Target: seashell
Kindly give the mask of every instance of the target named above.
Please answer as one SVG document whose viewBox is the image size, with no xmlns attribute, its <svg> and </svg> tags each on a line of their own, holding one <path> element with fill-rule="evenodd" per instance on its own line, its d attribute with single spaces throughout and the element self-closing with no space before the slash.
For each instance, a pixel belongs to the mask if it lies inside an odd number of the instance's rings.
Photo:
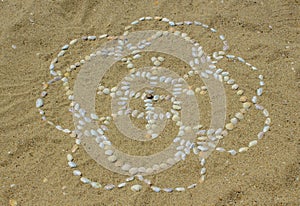
<svg viewBox="0 0 300 206">
<path fill-rule="evenodd" d="M 126 182 L 118 184 L 117 188 L 118 186 L 118 188 L 122 188 L 126 186 Z"/>
<path fill-rule="evenodd" d="M 239 96 L 244 94 L 244 91 L 242 90 L 238 90 L 237 92 L 237 96 L 238 94 Z"/>
<path fill-rule="evenodd" d="M 235 114 L 235 117 L 239 119 L 240 120 L 244 119 L 244 115 L 241 113 L 239 112 Z"/>
<path fill-rule="evenodd" d="M 170 193 L 174 191 L 173 190 L 172 188 L 164 188 L 163 191 L 166 192 Z"/>
<path fill-rule="evenodd" d="M 206 168 L 204 166 L 202 169 L 201 167 L 200 174 L 203 175 L 206 173 Z"/>
<path fill-rule="evenodd" d="M 107 190 L 111 190 L 115 188 L 115 185 L 111 184 L 109 184 L 105 186 L 104 189 Z"/>
<path fill-rule="evenodd" d="M 131 188 L 132 191 L 137 192 L 141 190 L 142 188 L 142 186 L 140 185 L 133 185 Z"/>
<path fill-rule="evenodd" d="M 243 103 L 243 108 L 245 109 L 249 109 L 251 107 L 251 103 L 250 102 L 247 102 Z"/>
<path fill-rule="evenodd" d="M 269 116 L 269 113 L 267 109 L 264 109 L 263 112 L 264 116 L 267 117 Z"/>
<path fill-rule="evenodd" d="M 151 186 L 151 189 L 155 192 L 160 192 L 161 190 L 161 188 L 155 186 Z"/>
<path fill-rule="evenodd" d="M 263 92 L 263 88 L 259 88 L 258 90 L 257 88 L 257 95 L 260 96 L 261 96 Z"/>
<path fill-rule="evenodd" d="M 270 118 L 266 118 L 265 123 L 266 125 L 270 125 L 271 123 L 271 119 Z"/>
<path fill-rule="evenodd" d="M 245 152 L 248 151 L 249 148 L 247 147 L 242 147 L 240 148 L 239 149 L 239 153 Z"/>
<path fill-rule="evenodd" d="M 93 188 L 97 189 L 102 187 L 102 185 L 100 183 L 96 182 L 91 182 L 90 184 Z"/>
<path fill-rule="evenodd" d="M 175 190 L 179 192 L 185 191 L 185 188 L 183 187 L 176 187 Z"/>
<path fill-rule="evenodd" d="M 217 147 L 216 150 L 216 151 L 221 152 L 227 151 L 225 149 L 221 147 Z"/>
<path fill-rule="evenodd" d="M 268 130 L 269 131 L 270 126 L 266 125 L 265 125 L 263 129 L 263 131 L 265 134 Z"/>
<path fill-rule="evenodd" d="M 256 140 L 254 140 L 250 142 L 249 143 L 248 147 L 252 147 L 256 145 L 257 145 L 258 141 Z"/>
<path fill-rule="evenodd" d="M 82 182 L 85 184 L 87 184 L 91 183 L 91 179 L 90 181 L 89 179 L 85 177 L 81 177 L 80 180 Z"/>
<path fill-rule="evenodd" d="M 67 159 L 70 163 L 73 159 L 73 156 L 70 154 L 67 155 Z"/>
<path fill-rule="evenodd" d="M 133 176 L 126 178 L 126 182 L 129 182 L 134 180 L 136 178 Z"/>
<path fill-rule="evenodd" d="M 236 151 L 232 149 L 233 150 L 228 150 L 228 154 L 229 153 L 234 156 L 235 155 L 238 153 Z"/>
<path fill-rule="evenodd" d="M 78 170 L 74 170 L 73 173 L 74 176 L 81 176 L 83 174 Z"/>
<path fill-rule="evenodd" d="M 77 167 L 77 164 L 75 162 L 71 161 L 68 162 L 69 167 L 73 168 Z"/>
<path fill-rule="evenodd" d="M 196 184 L 192 184 L 188 186 L 187 189 L 191 189 L 196 187 L 198 185 Z"/>
<path fill-rule="evenodd" d="M 225 125 L 225 128 L 228 130 L 233 130 L 234 126 L 234 124 L 233 123 L 229 123 Z"/>
<path fill-rule="evenodd" d="M 44 104 L 42 99 L 40 98 L 36 100 L 36 107 L 39 108 L 43 106 Z"/>
</svg>

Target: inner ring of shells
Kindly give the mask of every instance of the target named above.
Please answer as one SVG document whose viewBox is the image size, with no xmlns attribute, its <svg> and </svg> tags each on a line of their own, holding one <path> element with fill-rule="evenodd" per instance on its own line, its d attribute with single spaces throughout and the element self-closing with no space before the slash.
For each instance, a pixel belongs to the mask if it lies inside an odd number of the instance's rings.
<svg viewBox="0 0 300 206">
<path fill-rule="evenodd" d="M 255 146 L 269 129 L 271 121 L 268 110 L 259 104 L 259 98 L 263 93 L 264 80 L 262 75 L 258 74 L 259 85 L 250 101 L 244 94 L 244 90 L 230 77 L 229 72 L 218 67 L 218 62 L 224 59 L 246 65 L 255 73 L 258 69 L 243 59 L 228 53 L 229 47 L 224 35 L 219 35 L 222 45 L 222 50 L 214 52 L 210 55 L 205 53 L 202 46 L 186 34 L 175 30 L 176 26 L 198 26 L 216 35 L 217 30 L 197 21 L 174 22 L 166 18 L 158 17 L 143 17 L 138 20 L 132 22 L 130 26 L 126 27 L 123 36 L 111 36 L 104 34 L 98 36 L 89 36 L 73 40 L 62 47 L 56 58 L 54 58 L 49 67 L 52 79 L 43 84 L 43 91 L 35 103 L 44 121 L 75 138 L 76 145 L 81 144 L 92 158 L 102 166 L 112 171 L 129 176 L 124 182 L 103 185 L 99 182 L 93 181 L 83 175 L 71 154 L 67 155 L 69 167 L 73 169 L 73 174 L 80 177 L 81 182 L 88 184 L 95 188 L 102 188 L 109 190 L 126 186 L 128 182 L 137 179 L 145 183 L 155 192 L 163 191 L 167 192 L 182 191 L 196 187 L 197 183 L 192 183 L 174 188 L 168 187 L 162 188 L 153 184 L 145 176 L 158 173 L 171 167 L 191 154 L 197 155 L 199 160 L 199 178 L 202 183 L 206 176 L 206 160 L 213 151 L 224 152 L 234 155 L 245 152 L 251 147 Z M 173 122 L 177 127 L 177 133 L 168 147 L 157 153 L 145 156 L 130 155 L 115 148 L 107 134 L 110 127 L 113 123 L 124 136 L 139 141 L 151 141 L 158 138 L 168 123 Z M 257 138 L 237 150 L 218 147 L 218 143 L 243 120 L 246 113 L 253 107 L 261 112 L 265 118 L 265 123 L 261 131 L 257 132 Z M 63 83 L 71 106 L 70 111 L 74 118 L 75 129 L 64 128 L 58 124 L 48 120 L 43 109 L 48 87 L 59 81 Z M 76 45 L 78 41 L 88 42 L 105 39 L 109 40 L 83 59 L 71 65 L 63 72 L 56 68 L 56 64 L 72 46 Z M 242 107 L 229 122 L 225 124 L 226 112 L 226 99 L 224 85 L 229 86 L 239 96 Z M 211 122 L 207 128 L 200 124 L 196 93 L 204 94 L 208 92 L 211 103 Z M 112 85 L 102 85 L 100 81 L 114 63 L 122 61 L 128 71 L 118 84 Z M 178 58 L 190 67 L 184 75 L 180 76 L 168 68 L 163 67 L 164 62 L 167 55 Z M 155 31 L 151 30 L 134 32 L 129 31 L 144 21 L 160 21 L 169 25 L 170 31 Z M 111 100 L 111 113 L 106 116 L 98 116 L 95 110 L 95 94 Z M 159 52 L 166 55 L 152 56 L 150 60 L 151 64 L 140 68 L 135 67 L 135 62 L 142 58 L 144 53 L 151 51 Z M 193 88 L 185 81 L 195 75 L 199 76 L 206 86 Z M 77 76 L 73 90 L 70 89 L 69 80 L 72 72 L 81 66 L 80 71 Z M 131 102 L 139 99 L 143 102 L 139 109 L 133 108 Z M 133 122 L 140 120 L 144 122 L 144 128 L 135 127 Z M 130 190 L 137 191 L 142 190 L 142 185 L 133 185 Z M 162 108 L 158 106 L 163 102 L 167 102 L 168 106 Z"/>
</svg>

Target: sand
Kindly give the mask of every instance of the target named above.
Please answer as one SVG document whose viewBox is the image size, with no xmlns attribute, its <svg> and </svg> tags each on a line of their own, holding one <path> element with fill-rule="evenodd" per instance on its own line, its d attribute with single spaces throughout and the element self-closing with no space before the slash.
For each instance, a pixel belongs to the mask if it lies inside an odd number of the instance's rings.
<svg viewBox="0 0 300 206">
<path fill-rule="evenodd" d="M 0 205 L 14 205 L 14 201 L 19 205 L 300 205 L 300 162 L 299 97 L 300 65 L 299 67 L 300 45 L 300 4 L 298 0 L 280 1 L 239 1 L 235 0 L 169 1 L 165 0 L 153 1 L 112 1 L 89 0 L 85 1 L 75 0 L 40 1 L 28 0 L 1 0 L 0 5 L 0 60 L 0 92 L 1 96 L 0 105 Z M 208 172 L 207 180 L 195 189 L 180 193 L 154 193 L 148 187 L 137 193 L 126 189 L 107 191 L 94 189 L 79 182 L 67 165 L 66 157 L 75 141 L 41 121 L 34 102 L 41 92 L 41 83 L 49 79 L 48 66 L 61 46 L 73 39 L 86 35 L 107 33 L 119 35 L 125 26 L 141 16 L 165 16 L 175 21 L 190 20 L 199 20 L 217 28 L 227 37 L 231 47 L 231 53 L 240 55 L 260 69 L 265 78 L 266 85 L 262 100 L 270 112 L 272 123 L 271 130 L 258 145 L 246 153 L 236 157 L 214 153 L 209 157 L 207 167 Z M 198 175 L 197 168 L 193 161 L 189 160 L 176 167 L 152 178 L 154 182 L 164 184 L 168 182 L 172 184 L 197 181 Z M 124 177 L 110 172 L 94 162 L 80 147 L 77 156 L 80 167 L 86 174 L 104 181 L 121 181 Z M 54 98 L 47 108 L 53 119 L 67 126 L 72 126 L 71 114 L 65 112 L 68 104 L 62 91 L 57 90 L 50 93 Z M 248 116 L 250 120 L 241 125 L 233 135 L 232 140 L 227 143 L 232 146 L 240 136 L 244 138 L 255 137 L 262 116 L 254 114 Z M 247 79 L 247 73 L 239 72 L 237 78 L 240 82 Z M 249 79 L 246 88 L 255 89 L 254 79 Z"/>
</svg>

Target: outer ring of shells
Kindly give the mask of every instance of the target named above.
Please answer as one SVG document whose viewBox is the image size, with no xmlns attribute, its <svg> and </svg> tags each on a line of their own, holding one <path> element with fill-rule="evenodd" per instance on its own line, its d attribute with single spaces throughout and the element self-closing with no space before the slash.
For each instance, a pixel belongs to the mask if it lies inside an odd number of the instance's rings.
<svg viewBox="0 0 300 206">
<path fill-rule="evenodd" d="M 99 147 L 107 157 L 108 161 L 113 164 L 117 161 L 118 157 L 114 155 L 115 150 L 111 149 L 112 144 L 105 135 L 111 121 L 118 116 L 130 116 L 136 118 L 145 118 L 148 122 L 148 134 L 150 139 L 154 139 L 159 135 L 153 131 L 152 126 L 161 119 L 169 119 L 176 122 L 179 129 L 178 135 L 173 139 L 173 143 L 178 144 L 174 158 L 168 159 L 166 163 L 153 165 L 152 168 L 139 167 L 135 168 L 125 163 L 117 166 L 130 176 L 122 182 L 103 185 L 99 182 L 91 180 L 83 175 L 76 164 L 72 154 L 67 154 L 68 165 L 73 171 L 73 175 L 78 176 L 81 182 L 97 189 L 102 188 L 106 190 L 112 190 L 115 188 L 123 188 L 131 181 L 135 179 L 139 180 L 144 183 L 155 192 L 171 192 L 175 191 L 180 192 L 195 188 L 200 183 L 189 183 L 176 188 L 166 187 L 163 188 L 157 185 L 152 184 L 150 180 L 143 176 L 164 170 L 180 161 L 185 160 L 186 156 L 192 153 L 199 156 L 199 182 L 204 182 L 207 173 L 205 165 L 206 159 L 212 151 L 225 152 L 233 156 L 247 151 L 258 143 L 269 130 L 271 122 L 268 110 L 259 103 L 259 98 L 263 93 L 263 88 L 265 84 L 263 75 L 257 73 L 258 83 L 256 94 L 250 100 L 244 95 L 244 90 L 240 89 L 238 84 L 230 77 L 229 72 L 217 67 L 217 63 L 223 59 L 227 59 L 233 62 L 238 62 L 245 65 L 256 74 L 258 69 L 240 57 L 228 53 L 229 46 L 223 34 L 218 36 L 222 43 L 222 50 L 214 52 L 210 55 L 205 55 L 200 44 L 186 34 L 175 30 L 176 26 L 188 26 L 192 25 L 200 27 L 216 35 L 218 34 L 217 30 L 207 25 L 197 21 L 191 21 L 173 22 L 167 18 L 159 17 L 142 17 L 126 27 L 123 35 L 119 36 L 110 36 L 106 33 L 99 36 L 86 36 L 79 39 L 75 39 L 64 45 L 58 54 L 51 62 L 49 68 L 52 78 L 47 83 L 43 83 L 41 97 L 37 99 L 36 106 L 43 120 L 52 126 L 75 139 L 76 146 L 71 149 L 72 152 L 76 152 L 76 148 L 81 144 L 85 137 L 94 137 L 93 140 Z M 76 102 L 73 91 L 69 87 L 69 77 L 72 72 L 98 56 L 111 56 L 126 63 L 129 73 L 127 80 L 131 80 L 137 77 L 159 82 L 168 83 L 175 85 L 177 84 L 179 88 L 174 87 L 173 92 L 173 96 L 169 96 L 168 98 L 153 94 L 153 90 L 142 94 L 137 92 L 130 93 L 130 86 L 126 85 L 121 85 L 111 88 L 102 87 L 97 93 L 101 95 L 109 95 L 113 98 L 122 98 L 126 101 L 131 98 L 140 98 L 144 101 L 146 110 L 151 111 L 146 113 L 140 111 L 127 109 L 120 104 L 117 111 L 110 116 L 106 117 L 99 117 L 94 113 L 89 113 Z M 181 102 L 176 99 L 176 95 L 183 94 L 192 96 L 196 93 L 206 93 L 207 87 L 196 88 L 195 91 L 188 88 L 180 88 L 182 81 L 197 73 L 203 80 L 212 78 L 216 81 L 229 85 L 234 92 L 239 96 L 243 106 L 223 128 L 209 128 L 205 129 L 200 125 L 187 126 L 182 123 L 179 113 L 181 109 Z M 192 69 L 182 78 L 170 78 L 163 76 L 156 76 L 148 72 L 137 71 L 134 67 L 132 60 L 140 58 L 142 54 L 141 51 L 155 40 L 165 37 L 171 34 L 181 38 L 188 43 L 193 45 L 191 53 L 195 60 L 188 62 Z M 145 21 L 158 21 L 163 22 L 169 25 L 170 31 L 158 31 L 149 38 L 142 41 L 136 47 L 128 48 L 131 52 L 132 58 L 126 57 L 116 51 L 98 51 L 73 64 L 64 71 L 57 69 L 56 64 L 58 60 L 63 59 L 65 52 L 79 41 L 87 42 L 106 39 L 109 41 L 115 41 L 121 46 L 125 46 L 126 36 L 130 35 L 130 30 Z M 244 115 L 253 107 L 257 110 L 261 111 L 266 120 L 261 130 L 257 132 L 257 137 L 244 146 L 237 149 L 227 149 L 217 146 L 218 142 L 229 134 L 229 132 L 235 128 L 238 123 L 244 119 Z M 43 99 L 49 96 L 47 91 L 50 86 L 57 82 L 61 82 L 65 88 L 67 97 L 71 102 L 69 110 L 77 122 L 75 129 L 68 129 L 47 119 L 46 113 L 43 109 L 44 103 Z M 153 107 L 153 103 L 159 99 L 173 102 L 172 109 L 165 114 L 153 112 Z M 152 57 L 153 68 L 157 68 L 163 63 L 164 57 Z M 88 130 L 84 126 L 96 121 L 102 122 L 101 126 L 97 129 Z M 185 140 L 183 137 L 185 133 L 191 131 L 198 137 L 193 141 Z M 199 65 L 208 63 L 207 69 L 202 71 L 196 70 L 194 65 Z M 137 184 L 130 187 L 132 191 L 138 191 L 142 190 L 142 185 Z"/>
</svg>

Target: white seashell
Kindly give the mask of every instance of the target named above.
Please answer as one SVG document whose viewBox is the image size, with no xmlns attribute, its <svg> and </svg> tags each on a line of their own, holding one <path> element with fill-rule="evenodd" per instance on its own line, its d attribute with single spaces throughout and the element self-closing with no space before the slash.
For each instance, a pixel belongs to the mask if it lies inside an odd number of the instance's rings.
<svg viewBox="0 0 300 206">
<path fill-rule="evenodd" d="M 117 188 L 118 186 L 118 188 L 122 188 L 126 186 L 126 182 L 118 184 Z"/>
<path fill-rule="evenodd" d="M 190 189 L 194 188 L 198 185 L 196 184 L 192 184 L 190 185 L 186 188 Z"/>
<path fill-rule="evenodd" d="M 252 98 L 252 102 L 255 104 L 256 104 L 258 99 L 257 100 L 257 96 L 253 96 Z"/>
<path fill-rule="evenodd" d="M 91 183 L 91 179 L 90 181 L 89 179 L 85 177 L 81 177 L 80 180 L 82 182 L 85 184 L 87 184 Z"/>
<path fill-rule="evenodd" d="M 130 24 L 134 25 L 137 25 L 139 22 L 137 19 L 136 21 L 134 21 Z"/>
<path fill-rule="evenodd" d="M 174 189 L 179 192 L 185 191 L 185 188 L 183 187 L 178 187 Z"/>
<path fill-rule="evenodd" d="M 70 163 L 73 159 L 73 156 L 71 154 L 67 154 L 67 159 Z"/>
<path fill-rule="evenodd" d="M 269 116 L 269 113 L 267 109 L 264 109 L 263 112 L 264 116 L 267 117 Z"/>
<path fill-rule="evenodd" d="M 36 107 L 39 108 L 43 106 L 44 104 L 42 99 L 40 98 L 36 100 Z"/>
<path fill-rule="evenodd" d="M 102 187 L 102 185 L 100 183 L 96 182 L 91 182 L 90 184 L 92 187 L 97 189 Z"/>
<path fill-rule="evenodd" d="M 255 108 L 258 110 L 263 110 L 265 108 L 261 105 L 257 104 L 255 104 Z"/>
<path fill-rule="evenodd" d="M 75 162 L 69 161 L 68 163 L 69 167 L 73 168 L 77 167 L 77 166 Z"/>
<path fill-rule="evenodd" d="M 235 117 L 239 119 L 240 120 L 244 119 L 244 115 L 241 113 L 239 112 L 235 114 Z"/>
<path fill-rule="evenodd" d="M 233 150 L 230 150 L 227 152 L 234 156 L 235 155 L 238 153 L 236 151 L 232 149 Z"/>
<path fill-rule="evenodd" d="M 204 168 L 201 168 L 200 173 L 202 175 L 204 175 L 206 172 L 206 168 L 202 167 Z"/>
<path fill-rule="evenodd" d="M 137 192 L 141 190 L 142 188 L 142 186 L 140 185 L 133 185 L 131 188 L 131 190 Z"/>
<path fill-rule="evenodd" d="M 208 151 L 208 148 L 203 146 L 199 146 L 197 147 L 200 151 L 204 152 Z"/>
<path fill-rule="evenodd" d="M 233 84 L 231 88 L 233 89 L 231 90 L 237 90 L 239 88 L 238 84 Z"/>
<path fill-rule="evenodd" d="M 263 132 L 265 133 L 270 130 L 268 129 L 271 128 L 267 125 L 265 125 L 263 129 Z"/>
<path fill-rule="evenodd" d="M 233 123 L 229 123 L 225 125 L 225 128 L 228 130 L 233 130 L 234 126 Z"/>
<path fill-rule="evenodd" d="M 134 180 L 136 178 L 133 176 L 126 178 L 126 182 L 129 182 Z"/>
<path fill-rule="evenodd" d="M 221 147 L 217 147 L 216 150 L 216 151 L 220 152 L 224 152 L 225 150 L 225 149 Z"/>
<path fill-rule="evenodd" d="M 160 192 L 162 190 L 160 188 L 155 186 L 151 186 L 151 189 L 155 192 Z"/>
<path fill-rule="evenodd" d="M 263 92 L 263 88 L 259 88 L 258 90 L 257 88 L 257 95 L 260 96 L 261 96 Z"/>
<path fill-rule="evenodd" d="M 240 148 L 239 149 L 239 153 L 245 152 L 248 151 L 249 148 L 247 147 L 242 147 Z"/>
<path fill-rule="evenodd" d="M 252 147 L 256 145 L 257 145 L 258 141 L 256 140 L 254 140 L 250 142 L 249 143 L 248 147 Z"/>
<path fill-rule="evenodd" d="M 265 123 L 266 125 L 270 125 L 271 123 L 271 119 L 270 118 L 266 118 Z"/>
<path fill-rule="evenodd" d="M 111 184 L 109 184 L 105 186 L 104 189 L 107 190 L 111 190 L 115 188 L 115 185 Z"/>
<path fill-rule="evenodd" d="M 107 95 L 110 93 L 110 89 L 108 88 L 104 88 L 102 92 Z"/>
<path fill-rule="evenodd" d="M 73 173 L 74 176 L 81 176 L 83 174 L 78 170 L 74 170 Z"/>
<path fill-rule="evenodd" d="M 237 57 L 237 58 L 240 62 L 245 63 L 245 60 L 242 58 L 241 57 Z"/>
<path fill-rule="evenodd" d="M 173 192 L 173 189 L 171 188 L 164 188 L 163 191 L 165 192 L 169 192 L 167 193 Z"/>
<path fill-rule="evenodd" d="M 201 72 L 200 75 L 202 77 L 208 79 L 209 77 L 207 73 L 203 72 Z"/>
<path fill-rule="evenodd" d="M 231 85 L 234 84 L 235 81 L 233 79 L 229 79 L 227 82 L 227 84 Z"/>
</svg>

